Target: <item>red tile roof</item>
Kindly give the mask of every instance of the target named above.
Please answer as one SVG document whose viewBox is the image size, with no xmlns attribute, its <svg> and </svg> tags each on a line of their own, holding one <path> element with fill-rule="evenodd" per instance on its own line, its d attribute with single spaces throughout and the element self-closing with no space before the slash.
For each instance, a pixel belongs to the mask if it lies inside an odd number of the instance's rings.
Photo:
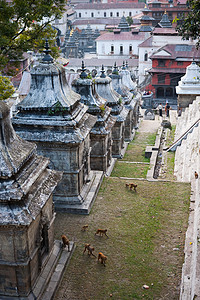
<svg viewBox="0 0 200 300">
<path fill-rule="evenodd" d="M 192 61 L 194 57 L 194 59 L 199 61 L 200 59 L 200 49 L 197 50 L 195 45 L 177 44 L 167 44 L 161 48 L 149 58 L 154 59 L 180 59 L 185 60 L 187 59 Z M 170 53 L 170 56 L 165 56 L 157 55 L 161 50 L 168 51 L 166 52 Z"/>
<path fill-rule="evenodd" d="M 127 8 L 134 9 L 139 8 L 137 9 L 144 8 L 145 4 L 144 2 L 132 3 L 134 2 L 123 2 L 121 3 L 82 3 L 78 4 L 75 6 L 75 10 L 82 9 L 94 9 L 98 10 L 115 9 L 121 8 L 123 9 Z"/>
<path fill-rule="evenodd" d="M 153 38 L 151 35 L 150 37 L 145 40 L 145 41 L 140 44 L 139 43 L 139 47 L 151 47 L 152 45 Z"/>
<path fill-rule="evenodd" d="M 178 34 L 175 29 L 176 28 L 156 28 L 153 30 L 153 34 L 156 35 L 178 35 Z"/>
<path fill-rule="evenodd" d="M 120 32 L 119 34 L 115 34 L 112 32 L 108 32 L 103 34 L 96 39 L 96 41 L 111 41 L 120 40 L 118 41 L 127 40 L 139 40 L 143 41 L 145 37 L 145 33 L 133 34 L 130 32 Z"/>
</svg>

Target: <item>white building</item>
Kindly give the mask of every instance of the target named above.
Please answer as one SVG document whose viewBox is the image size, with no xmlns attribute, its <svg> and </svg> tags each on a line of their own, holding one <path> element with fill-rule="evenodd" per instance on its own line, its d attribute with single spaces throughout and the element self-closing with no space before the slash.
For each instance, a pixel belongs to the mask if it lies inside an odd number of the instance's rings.
<svg viewBox="0 0 200 300">
<path fill-rule="evenodd" d="M 98 58 L 105 59 L 109 57 L 126 59 L 131 58 L 138 57 L 138 45 L 142 43 L 147 35 L 143 32 L 121 32 L 118 30 L 114 30 L 114 32 L 108 32 L 103 34 L 96 39 L 96 50 Z"/>
<path fill-rule="evenodd" d="M 142 2 L 137 3 L 127 2 L 123 2 L 119 3 L 82 3 L 75 6 L 76 16 L 77 19 L 88 19 L 88 22 L 90 19 L 99 18 L 120 18 L 123 16 L 127 17 L 128 16 L 132 17 L 141 13 L 143 8 L 145 4 Z"/>
</svg>

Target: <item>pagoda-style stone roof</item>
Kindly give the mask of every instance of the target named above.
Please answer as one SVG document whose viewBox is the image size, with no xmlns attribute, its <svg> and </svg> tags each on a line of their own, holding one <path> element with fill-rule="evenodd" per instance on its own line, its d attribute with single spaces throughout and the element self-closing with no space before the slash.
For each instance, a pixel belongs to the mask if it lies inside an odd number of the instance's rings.
<svg viewBox="0 0 200 300">
<path fill-rule="evenodd" d="M 81 95 L 81 102 L 87 105 L 88 107 L 88 113 L 97 116 L 97 120 L 94 126 L 91 131 L 92 133 L 97 134 L 107 134 L 108 129 L 112 127 L 115 122 L 115 118 L 111 116 L 110 117 L 111 108 L 109 108 L 106 104 L 107 100 L 97 94 L 95 87 L 93 84 L 92 79 L 88 78 L 87 77 L 86 69 L 84 65 L 84 62 L 82 60 L 82 68 L 81 72 L 80 77 L 74 80 L 72 84 L 72 85 L 77 92 Z"/>
<path fill-rule="evenodd" d="M 11 123 L 9 110 L 7 106 L 4 102 L 0 101 L 0 125 L 1 129 L 0 148 L 0 226 L 23 225 L 28 225 L 35 219 L 46 202 L 49 198 L 58 182 L 61 178 L 61 172 L 52 171 L 47 168 L 49 161 L 47 158 L 36 155 L 36 145 L 32 143 L 22 140 L 15 132 Z"/>
<path fill-rule="evenodd" d="M 172 28 L 172 26 L 171 21 L 170 23 L 166 10 L 165 13 L 163 15 L 161 20 L 158 24 L 160 27 L 165 28 Z"/>
<path fill-rule="evenodd" d="M 130 27 L 125 17 L 126 16 L 122 16 L 122 17 L 119 24 L 118 25 L 118 29 L 122 30 L 121 31 L 121 32 L 125 32 L 130 31 Z"/>
<path fill-rule="evenodd" d="M 19 113 L 13 118 L 13 125 L 20 127 L 20 136 L 25 139 L 33 141 L 54 142 L 67 144 L 70 143 L 78 143 L 84 139 L 88 132 L 95 122 L 94 117 L 88 117 L 86 114 L 88 108 L 84 104 L 80 103 L 81 96 L 73 91 L 69 86 L 66 79 L 64 67 L 53 62 L 43 60 L 40 64 L 31 70 L 31 87 L 28 95 L 18 106 Z M 54 128 L 50 130 L 45 129 L 49 126 Z M 34 127 L 39 125 L 40 129 Z"/>
<path fill-rule="evenodd" d="M 0 117 L 1 129 L 0 146 L 1 144 L 0 151 L 0 178 L 10 178 L 14 175 L 19 172 L 20 169 L 33 154 L 36 150 L 36 145 L 23 140 L 18 136 L 16 134 L 12 126 L 11 121 L 9 117 L 9 108 L 4 102 L 0 101 Z"/>
</svg>

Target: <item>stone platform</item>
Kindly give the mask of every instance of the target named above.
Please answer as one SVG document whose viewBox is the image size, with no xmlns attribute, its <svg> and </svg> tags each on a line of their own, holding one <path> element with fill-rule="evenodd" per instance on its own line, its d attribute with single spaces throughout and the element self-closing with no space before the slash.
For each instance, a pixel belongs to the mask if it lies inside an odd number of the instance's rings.
<svg viewBox="0 0 200 300">
<path fill-rule="evenodd" d="M 103 171 L 92 171 L 91 170 L 89 178 L 88 176 L 88 181 L 84 186 L 84 187 L 81 192 L 80 195 L 85 201 L 81 204 L 68 204 L 64 201 L 63 200 L 63 205 L 61 201 L 57 200 L 56 210 L 62 212 L 72 213 L 77 214 L 89 214 L 89 213 L 96 198 L 96 196 L 101 185 L 104 176 Z"/>
</svg>

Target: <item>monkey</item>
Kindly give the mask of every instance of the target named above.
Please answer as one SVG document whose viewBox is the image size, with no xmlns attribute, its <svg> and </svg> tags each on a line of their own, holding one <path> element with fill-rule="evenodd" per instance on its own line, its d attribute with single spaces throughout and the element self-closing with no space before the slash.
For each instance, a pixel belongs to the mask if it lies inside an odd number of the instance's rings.
<svg viewBox="0 0 200 300">
<path fill-rule="evenodd" d="M 129 184 L 127 183 L 124 185 L 127 187 L 129 187 Z"/>
<path fill-rule="evenodd" d="M 131 183 L 129 185 L 131 191 L 134 187 L 134 189 L 135 193 L 136 192 L 137 184 Z"/>
<path fill-rule="evenodd" d="M 198 174 L 195 170 L 195 179 L 198 179 Z"/>
<path fill-rule="evenodd" d="M 98 229 L 95 234 L 95 235 L 100 234 L 100 236 L 103 236 L 103 234 L 107 236 L 108 238 L 106 231 L 107 233 L 107 229 L 103 230 L 104 229 Z"/>
<path fill-rule="evenodd" d="M 64 249 L 65 248 L 67 244 L 68 248 L 68 252 L 70 252 L 70 242 L 68 238 L 64 235 L 61 236 L 62 240 Z"/>
<path fill-rule="evenodd" d="M 89 227 L 88 226 L 87 224 L 83 226 L 81 230 L 83 231 L 87 231 L 85 230 Z"/>
<path fill-rule="evenodd" d="M 101 260 L 101 264 L 103 264 L 105 268 L 105 264 L 105 263 L 107 259 L 107 258 L 103 253 L 99 252 L 98 255 L 98 261 Z"/>
<path fill-rule="evenodd" d="M 88 255 L 90 256 L 91 255 L 95 257 L 97 257 L 93 254 L 94 248 L 95 247 L 91 247 L 90 244 L 85 244 L 85 248 L 83 252 L 83 255 L 87 249 L 88 251 Z"/>
</svg>

